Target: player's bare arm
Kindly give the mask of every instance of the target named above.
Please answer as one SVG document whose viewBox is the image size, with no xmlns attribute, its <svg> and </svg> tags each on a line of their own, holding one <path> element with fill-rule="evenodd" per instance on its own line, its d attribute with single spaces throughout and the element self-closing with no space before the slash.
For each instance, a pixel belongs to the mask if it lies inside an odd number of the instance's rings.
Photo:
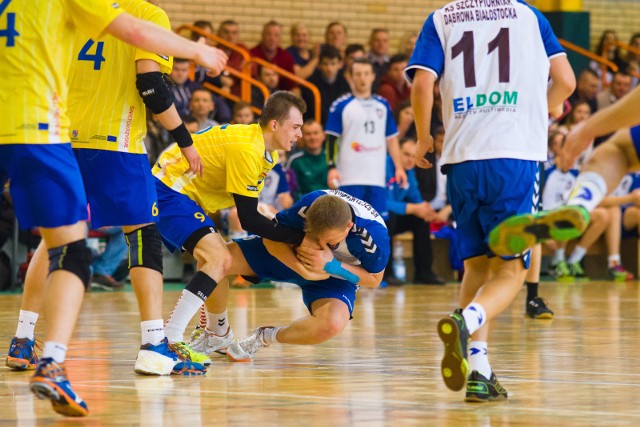
<svg viewBox="0 0 640 427">
<path fill-rule="evenodd" d="M 411 93 L 411 102 L 413 109 L 418 141 L 418 147 L 416 155 L 416 166 L 423 168 L 429 168 L 433 165 L 423 157 L 428 153 L 426 152 L 433 152 L 433 139 L 430 133 L 431 114 L 433 106 L 433 88 L 435 83 L 436 77 L 432 72 L 419 69 L 415 73 Z"/>
<path fill-rule="evenodd" d="M 341 277 L 363 287 L 374 288 L 379 286 L 383 277 L 383 272 L 374 274 L 370 273 L 360 266 L 356 266 L 340 262 L 336 259 L 331 251 L 327 248 L 321 249 L 299 248 L 297 255 L 306 268 L 314 272 L 319 272 L 324 271 Z"/>
<path fill-rule="evenodd" d="M 284 243 L 272 241 L 267 239 L 263 239 L 263 242 L 267 251 L 281 262 L 307 280 L 314 281 L 329 279 L 329 274 L 323 271 L 317 272 L 309 270 L 297 257 L 292 245 Z"/>
<path fill-rule="evenodd" d="M 397 135 L 386 139 L 387 148 L 388 152 L 392 159 L 394 163 L 396 172 L 395 173 L 395 179 L 399 186 L 404 186 L 407 180 L 407 176 L 402 163 L 400 159 L 400 151 L 399 144 Z"/>
</svg>

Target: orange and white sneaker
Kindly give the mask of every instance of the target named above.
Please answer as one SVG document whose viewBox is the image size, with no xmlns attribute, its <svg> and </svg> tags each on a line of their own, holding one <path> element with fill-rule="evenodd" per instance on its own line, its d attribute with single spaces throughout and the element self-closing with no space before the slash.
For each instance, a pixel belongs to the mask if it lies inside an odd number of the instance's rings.
<svg viewBox="0 0 640 427">
<path fill-rule="evenodd" d="M 235 362 L 248 362 L 252 361 L 257 351 L 263 348 L 269 347 L 269 345 L 264 339 L 264 330 L 273 327 L 259 327 L 254 330 L 252 334 L 244 338 L 235 341 L 227 348 L 227 355 L 229 359 Z"/>
</svg>

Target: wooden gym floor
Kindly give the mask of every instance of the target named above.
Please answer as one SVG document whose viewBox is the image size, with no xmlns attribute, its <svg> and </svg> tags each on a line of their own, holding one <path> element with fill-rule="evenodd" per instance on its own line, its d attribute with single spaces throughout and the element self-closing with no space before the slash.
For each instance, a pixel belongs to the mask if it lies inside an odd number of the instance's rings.
<svg viewBox="0 0 640 427">
<path fill-rule="evenodd" d="M 315 348 L 277 345 L 259 352 L 253 364 L 235 364 L 220 356 L 214 358 L 206 377 L 141 377 L 132 372 L 139 342 L 139 327 L 136 301 L 133 292 L 88 293 L 70 350 L 68 367 L 74 388 L 89 404 L 90 416 L 84 419 L 66 419 L 52 412 L 49 402 L 38 401 L 28 390 L 27 383 L 31 374 L 0 369 L 0 424 L 23 426 L 47 424 L 73 425 L 216 426 L 326 426 L 392 426 L 589 425 L 638 425 L 640 414 L 635 398 L 640 392 L 640 299 L 638 283 L 595 282 L 579 284 L 542 283 L 540 292 L 557 315 L 551 322 L 523 318 L 524 290 L 511 308 L 495 322 L 489 349 L 492 366 L 511 397 L 505 402 L 482 404 L 464 403 L 464 394 L 447 391 L 438 374 L 442 347 L 435 331 L 436 322 L 454 308 L 459 285 L 451 284 L 443 287 L 419 286 L 359 291 L 353 320 L 341 336 Z M 242 337 L 258 325 L 284 324 L 307 313 L 296 289 L 244 289 L 230 291 L 230 319 L 236 335 Z M 20 295 L 0 295 L 0 346 L 3 359 L 16 324 Z M 169 313 L 179 293 L 165 293 L 165 313 Z"/>
</svg>

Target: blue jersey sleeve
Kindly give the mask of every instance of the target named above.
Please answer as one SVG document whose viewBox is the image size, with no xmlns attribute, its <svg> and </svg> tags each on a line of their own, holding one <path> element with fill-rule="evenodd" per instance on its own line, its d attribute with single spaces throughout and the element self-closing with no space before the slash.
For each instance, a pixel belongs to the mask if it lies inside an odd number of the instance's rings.
<svg viewBox="0 0 640 427">
<path fill-rule="evenodd" d="M 387 138 L 392 137 L 398 135 L 398 131 L 393 115 L 393 113 L 389 104 L 385 99 L 384 104 L 386 108 L 387 114 L 386 126 L 385 135 Z"/>
<path fill-rule="evenodd" d="M 440 75 L 444 67 L 445 58 L 443 48 L 435 27 L 434 20 L 434 13 L 430 14 L 426 21 L 418 38 L 412 55 L 404 72 L 408 81 L 412 82 L 417 69 L 423 69 L 433 72 L 436 76 Z"/>
<path fill-rule="evenodd" d="M 331 134 L 335 136 L 339 136 L 343 133 L 342 115 L 344 108 L 345 103 L 343 98 L 338 98 L 331 106 L 327 118 L 327 122 L 325 128 L 325 132 Z"/>
<path fill-rule="evenodd" d="M 367 221 L 363 227 L 357 227 L 357 231 L 352 235 L 351 233 L 347 239 L 347 245 L 350 253 L 354 255 L 360 262 L 362 267 L 368 272 L 374 274 L 382 272 L 386 267 L 390 254 L 390 241 L 387 229 L 381 224 L 375 221 Z"/>
<path fill-rule="evenodd" d="M 306 212 L 311 204 L 319 197 L 326 194 L 324 191 L 315 191 L 302 196 L 291 208 L 280 211 L 276 215 L 276 221 L 280 224 L 300 230 L 304 229 L 306 216 Z"/>
<path fill-rule="evenodd" d="M 286 174 L 281 165 L 282 164 L 278 164 L 274 166 L 273 171 L 278 175 L 279 179 L 276 194 L 280 194 L 284 193 L 289 192 L 289 187 Z"/>
<path fill-rule="evenodd" d="M 538 23 L 540 32 L 547 56 L 550 57 L 554 56 L 560 53 L 564 53 L 565 52 L 554 33 L 548 20 L 540 11 L 533 7 L 529 6 L 536 16 Z"/>
</svg>

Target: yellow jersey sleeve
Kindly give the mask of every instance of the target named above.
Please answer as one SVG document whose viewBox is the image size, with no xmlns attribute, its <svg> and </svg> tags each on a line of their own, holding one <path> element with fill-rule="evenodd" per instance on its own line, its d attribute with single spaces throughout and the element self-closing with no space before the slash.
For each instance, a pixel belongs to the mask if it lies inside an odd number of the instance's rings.
<svg viewBox="0 0 640 427">
<path fill-rule="evenodd" d="M 257 198 L 264 184 L 264 180 L 266 174 L 263 175 L 262 161 L 252 147 L 247 147 L 250 149 L 242 149 L 245 147 L 235 147 L 227 152 L 226 167 L 227 171 L 226 190 L 228 193 Z"/>
<path fill-rule="evenodd" d="M 160 65 L 161 72 L 167 74 L 171 74 L 173 63 L 173 58 L 169 56 L 161 55 L 148 52 L 140 49 L 136 49 L 135 60 L 146 59 L 152 60 Z M 153 8 L 147 8 L 144 15 L 139 18 L 155 24 L 171 32 L 170 22 L 166 12 L 159 8 L 155 7 Z"/>
<path fill-rule="evenodd" d="M 119 6 L 117 2 L 106 0 L 66 0 L 66 9 L 69 17 L 76 27 L 86 35 L 96 39 L 103 35 L 106 29 L 120 14 L 124 12 Z"/>
</svg>

